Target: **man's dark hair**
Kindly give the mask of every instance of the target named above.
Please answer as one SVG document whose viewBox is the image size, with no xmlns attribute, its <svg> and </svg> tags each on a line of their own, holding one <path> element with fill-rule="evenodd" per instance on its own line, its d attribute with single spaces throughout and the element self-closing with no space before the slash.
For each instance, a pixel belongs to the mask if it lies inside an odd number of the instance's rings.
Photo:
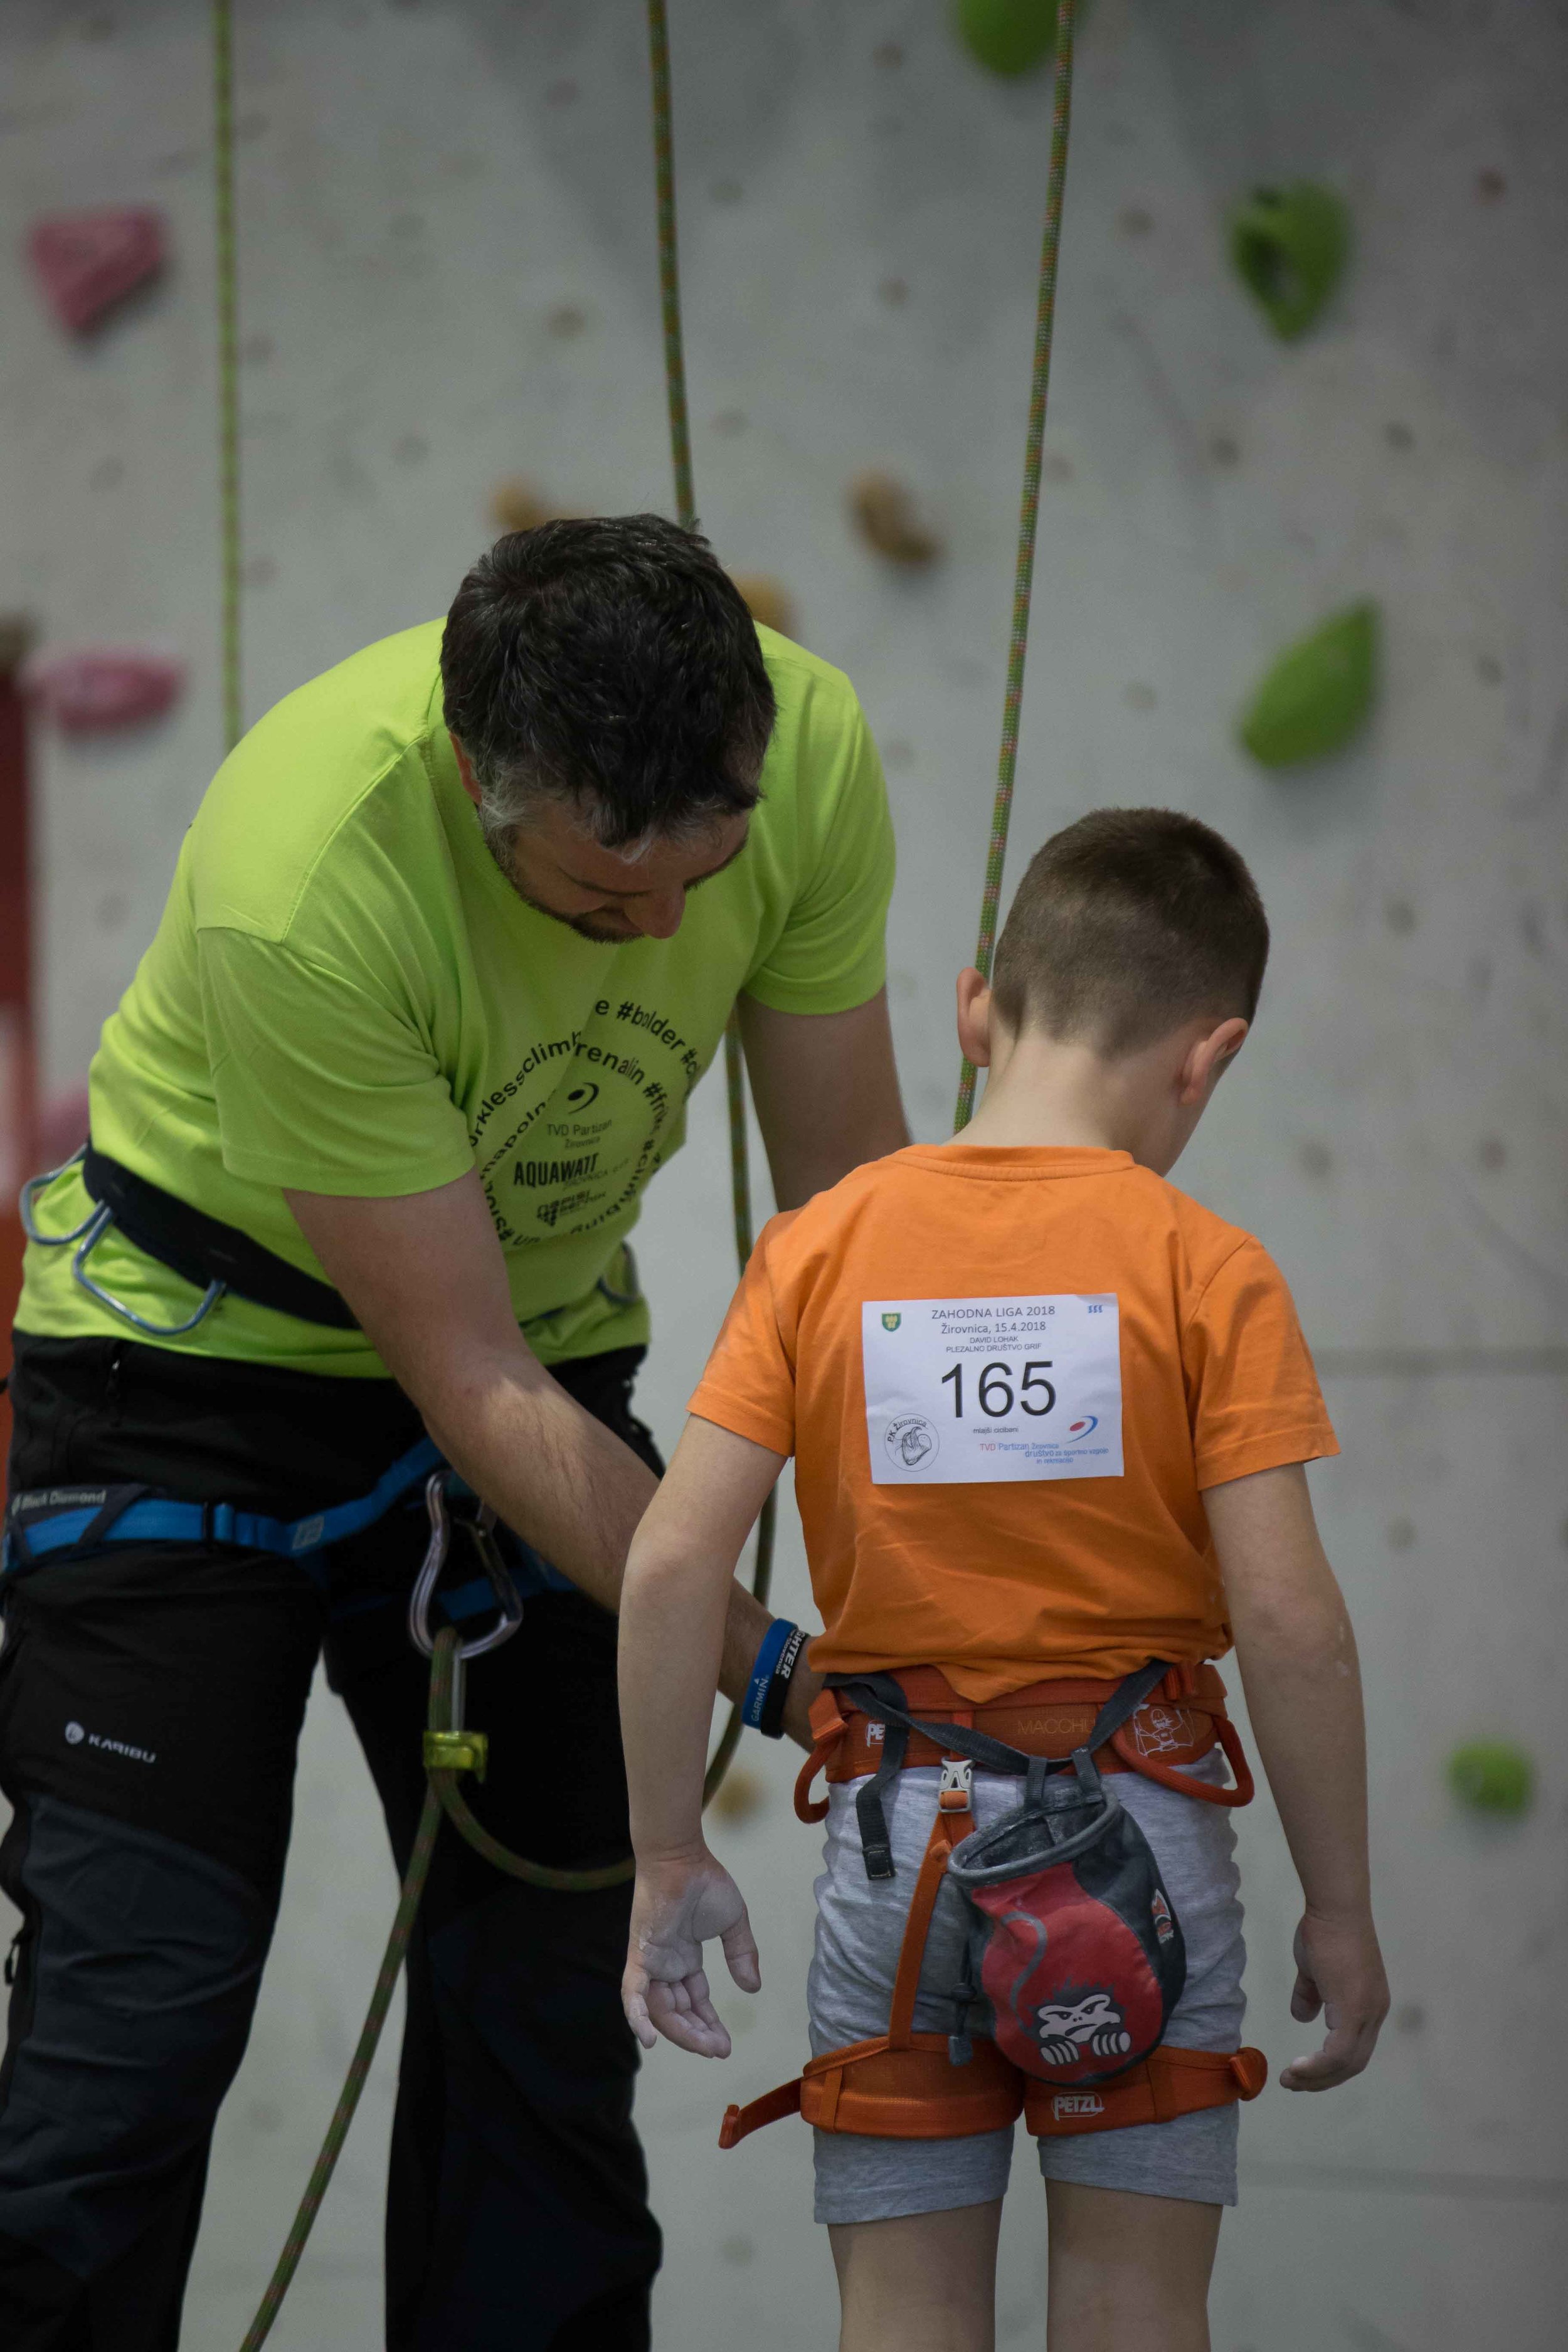
<svg viewBox="0 0 1568 2352">
<path fill-rule="evenodd" d="M 468 572 L 448 613 L 440 655 L 446 724 L 468 754 L 482 790 L 481 815 L 491 836 L 509 835 L 541 795 L 574 802 L 600 843 L 621 848 L 651 834 L 679 836 L 753 807 L 776 706 L 753 624 L 745 604 L 701 535 L 652 514 L 553 521 L 501 538 Z"/>
<path fill-rule="evenodd" d="M 1268 957 L 1270 934 L 1254 879 L 1237 852 L 1215 831 L 1191 816 L 1160 809 L 1106 809 L 1091 813 L 1052 837 L 1034 856 L 1014 899 L 995 957 L 993 993 L 1010 1028 L 1037 1024 L 1058 1039 L 1087 1042 L 1109 1058 L 1139 1050 L 1197 1016 L 1254 1018 Z"/>
</svg>

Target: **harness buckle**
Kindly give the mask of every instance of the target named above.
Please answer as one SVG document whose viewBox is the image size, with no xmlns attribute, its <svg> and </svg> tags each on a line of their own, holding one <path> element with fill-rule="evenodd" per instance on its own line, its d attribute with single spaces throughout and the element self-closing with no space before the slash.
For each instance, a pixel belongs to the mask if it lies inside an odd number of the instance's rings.
<svg viewBox="0 0 1568 2352">
<path fill-rule="evenodd" d="M 942 1762 L 938 1799 L 938 1811 L 945 1812 L 969 1812 L 973 1811 L 972 1790 L 973 1766 L 970 1759 L 959 1758 L 944 1758 Z"/>
</svg>

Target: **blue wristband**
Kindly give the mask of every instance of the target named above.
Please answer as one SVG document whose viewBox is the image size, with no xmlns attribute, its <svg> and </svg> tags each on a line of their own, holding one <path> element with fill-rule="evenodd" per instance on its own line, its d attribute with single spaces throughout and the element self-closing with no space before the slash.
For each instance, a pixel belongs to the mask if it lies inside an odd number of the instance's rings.
<svg viewBox="0 0 1568 2352">
<path fill-rule="evenodd" d="M 763 1709 L 776 1666 L 791 1636 L 800 1631 L 792 1622 L 780 1618 L 773 1621 L 763 1637 L 754 1663 L 742 1706 L 742 1720 L 748 1727 L 760 1728 Z"/>
</svg>

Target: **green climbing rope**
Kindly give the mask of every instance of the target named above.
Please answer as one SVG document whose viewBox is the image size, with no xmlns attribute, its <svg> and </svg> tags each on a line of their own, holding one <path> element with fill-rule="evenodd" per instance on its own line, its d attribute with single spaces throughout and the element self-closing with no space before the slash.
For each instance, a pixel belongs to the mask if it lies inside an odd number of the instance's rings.
<svg viewBox="0 0 1568 2352">
<path fill-rule="evenodd" d="M 1060 0 L 1056 22 L 1052 130 L 1037 311 L 1033 368 L 1017 543 L 1014 599 L 997 780 L 985 872 L 975 965 L 988 982 L 991 975 L 1014 792 L 1028 632 L 1069 124 L 1076 0 Z M 966 1057 L 962 1066 L 954 1129 L 961 1131 L 972 1117 L 977 1072 Z"/>
<path fill-rule="evenodd" d="M 695 528 L 697 519 L 687 396 L 679 290 L 668 33 L 665 0 L 647 0 L 658 262 L 664 363 L 678 519 L 686 529 Z"/>
<path fill-rule="evenodd" d="M 666 0 L 647 0 L 647 14 L 662 340 L 667 404 L 677 516 L 683 527 L 694 529 L 697 521 L 680 301 L 668 33 Z M 733 1225 L 738 1259 L 742 1270 L 751 1255 L 753 1235 L 750 1179 L 746 1081 L 738 1022 L 732 1013 L 724 1034 L 724 1059 L 731 1152 Z M 770 1494 L 759 1517 L 751 1584 L 754 1597 L 765 1605 L 770 1591 L 776 1526 L 776 1497 Z M 739 1707 L 732 1708 L 704 1779 L 704 1803 L 716 1792 L 739 1742 L 742 1725 Z"/>
<path fill-rule="evenodd" d="M 240 2352 L 259 2352 L 278 2316 L 315 2222 L 364 2087 L 424 1893 L 443 1813 L 474 1850 L 504 1874 L 551 1890 L 586 1893 L 623 1884 L 634 1874 L 632 1857 L 592 1869 L 553 1868 L 515 1854 L 483 1829 L 460 1790 L 458 1770 L 427 1767 L 425 1801 L 395 1920 L 351 2066 L 295 2218 Z M 230 0 L 214 0 L 215 117 L 218 280 L 225 742 L 231 748 L 240 731 L 240 520 L 238 454 L 237 290 L 234 226 L 232 20 Z M 688 528 L 696 522 L 680 318 L 667 18 L 663 0 L 648 0 L 659 261 L 666 378 L 678 512 Z M 742 1267 L 751 1254 L 752 1235 L 744 1075 L 736 1024 L 731 1017 L 725 1040 L 735 1241 Z M 438 1633 L 434 1646 L 427 1720 L 431 1730 L 450 1729 L 452 1684 L 460 1637 L 448 1626 Z M 752 1590 L 765 1603 L 771 1580 L 776 1505 L 771 1495 L 759 1520 Z M 740 1708 L 733 1707 L 704 1778 L 705 1805 L 721 1781 L 742 1729 Z"/>
<path fill-rule="evenodd" d="M 235 226 L 234 65 L 232 0 L 214 0 L 213 17 L 216 274 L 218 335 L 219 485 L 221 559 L 220 656 L 223 737 L 226 753 L 237 745 L 242 730 L 242 697 L 240 598 L 241 537 L 237 270 Z"/>
<path fill-rule="evenodd" d="M 591 1893 L 628 1882 L 635 1874 L 635 1860 L 628 1854 L 609 1864 L 589 1868 L 555 1867 L 533 1862 L 510 1851 L 492 1836 L 474 1816 L 460 1790 L 460 1770 L 427 1768 L 427 1780 L 439 1807 L 471 1848 L 505 1874 L 555 1892 Z M 451 1726 L 451 1694 L 459 1636 L 450 1626 L 437 1635 L 433 1651 L 427 1723 L 432 1733 L 446 1730 Z"/>
<path fill-rule="evenodd" d="M 593 1869 L 559 1869 L 529 1861 L 501 1845 L 478 1822 L 459 1791 L 459 1770 L 427 1767 L 426 1795 L 391 1933 L 347 2076 L 299 2208 L 240 2352 L 257 2352 L 268 2336 L 299 2265 L 354 2116 L 384 2023 L 426 1884 L 443 1813 L 479 1853 L 507 1874 L 554 1891 L 587 1893 L 626 1883 L 636 1867 L 629 1856 Z M 433 1732 L 451 1728 L 453 1680 L 459 1646 L 458 1632 L 449 1625 L 437 1633 L 433 1650 L 426 1723 Z"/>
<path fill-rule="evenodd" d="M 257 2352 L 270 2332 L 305 2248 L 354 2115 L 380 2038 L 426 1885 L 442 1817 L 436 1788 L 429 1786 L 426 1792 L 395 1919 L 348 2074 L 304 2194 L 240 2352 Z M 437 1640 L 448 1643 L 448 1683 L 450 1650 L 456 1647 L 458 1635 L 449 1628 Z"/>
</svg>

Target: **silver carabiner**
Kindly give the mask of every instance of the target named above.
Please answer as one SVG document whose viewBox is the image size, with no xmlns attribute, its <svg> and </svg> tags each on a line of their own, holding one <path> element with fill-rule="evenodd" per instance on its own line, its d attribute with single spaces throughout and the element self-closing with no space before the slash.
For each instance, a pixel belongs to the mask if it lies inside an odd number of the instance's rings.
<svg viewBox="0 0 1568 2352">
<path fill-rule="evenodd" d="M 494 1592 L 499 1613 L 496 1622 L 484 1633 L 460 1645 L 454 1659 L 451 1717 L 453 1729 L 462 1727 L 464 1668 L 468 1661 L 500 1646 L 516 1632 L 523 1620 L 523 1604 L 494 1539 L 496 1515 L 489 1505 L 481 1504 L 477 1519 L 468 1525 L 475 1548 Z M 426 1656 L 433 1654 L 434 1638 L 429 1621 L 434 1596 L 449 1552 L 451 1523 L 446 1491 L 448 1472 L 443 1469 L 433 1472 L 426 1481 L 425 1496 L 431 1531 L 425 1556 L 410 1596 L 407 1616 L 407 1630 L 414 1646 Z"/>
<path fill-rule="evenodd" d="M 18 1213 L 25 1236 L 29 1243 L 47 1248 L 64 1247 L 82 1238 L 100 1213 L 99 1205 L 94 1202 L 83 1221 L 67 1232 L 56 1234 L 45 1233 L 35 1222 L 32 1204 L 39 1194 L 69 1169 L 83 1160 L 88 1148 L 85 1141 L 71 1157 L 56 1167 L 26 1180 L 22 1185 L 18 1198 Z"/>
<path fill-rule="evenodd" d="M 202 1322 L 224 1295 L 228 1286 L 219 1279 L 209 1283 L 193 1314 L 178 1323 L 162 1326 L 139 1314 L 93 1279 L 86 1271 L 88 1257 L 115 1221 L 109 1205 L 94 1202 L 85 1218 L 64 1234 L 47 1234 L 39 1227 L 33 1213 L 34 1202 L 41 1192 L 68 1170 L 84 1160 L 88 1146 L 84 1143 L 67 1161 L 24 1182 L 18 1197 L 18 1211 L 25 1235 L 30 1244 L 48 1249 L 78 1244 L 70 1270 L 79 1286 L 132 1328 L 158 1339 L 184 1336 Z"/>
<path fill-rule="evenodd" d="M 209 1283 L 194 1312 L 181 1322 L 163 1326 L 147 1319 L 91 1278 L 85 1270 L 88 1257 L 114 1221 L 109 1205 L 100 1204 L 85 1227 L 78 1229 L 81 1236 L 71 1267 L 73 1277 L 82 1289 L 133 1328 L 158 1339 L 182 1336 L 195 1328 L 215 1307 L 229 1286 L 216 1278 Z"/>
</svg>

